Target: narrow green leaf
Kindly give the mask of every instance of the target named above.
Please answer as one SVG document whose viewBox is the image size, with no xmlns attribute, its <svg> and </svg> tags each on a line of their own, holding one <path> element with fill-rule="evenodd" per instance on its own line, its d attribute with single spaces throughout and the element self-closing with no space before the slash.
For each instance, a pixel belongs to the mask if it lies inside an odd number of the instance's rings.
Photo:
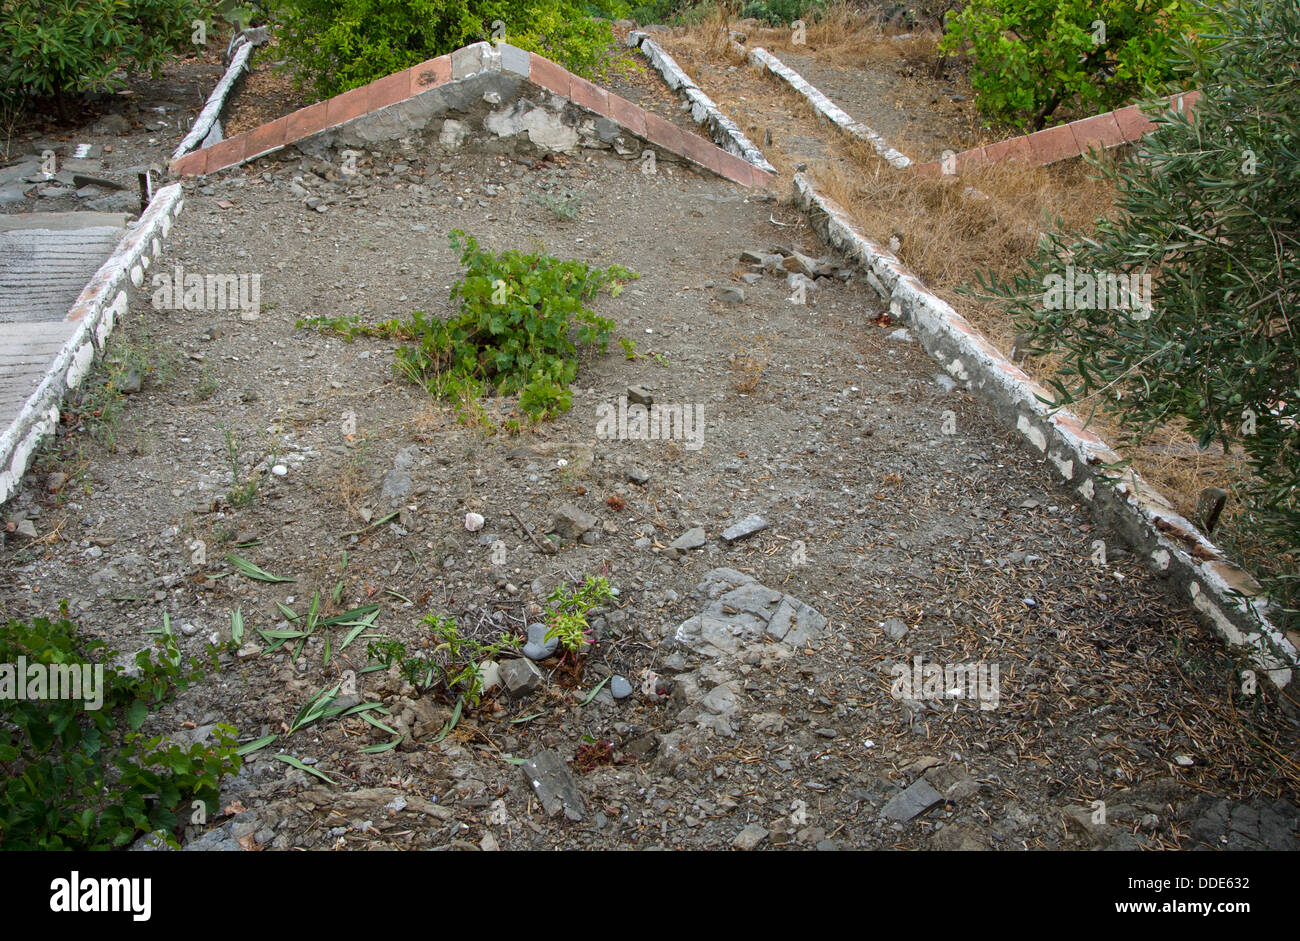
<svg viewBox="0 0 1300 941">
<path fill-rule="evenodd" d="M 297 578 L 277 576 L 266 571 L 250 561 L 238 555 L 232 553 L 225 556 L 226 560 L 231 563 L 238 572 L 252 579 L 274 583 L 281 582 L 294 582 Z"/>
<path fill-rule="evenodd" d="M 332 785 L 337 783 L 322 772 L 312 767 L 305 764 L 298 759 L 288 755 L 282 754 L 277 754 L 271 757 L 284 762 L 293 767 L 313 775 Z"/>
<path fill-rule="evenodd" d="M 277 739 L 277 735 L 268 735 L 245 744 L 235 749 L 236 753 L 242 757 L 253 753 L 263 748 L 272 743 Z"/>
<path fill-rule="evenodd" d="M 609 682 L 609 678 L 606 678 L 599 683 L 586 698 L 580 704 L 584 706 L 590 703 L 605 685 Z"/>
</svg>

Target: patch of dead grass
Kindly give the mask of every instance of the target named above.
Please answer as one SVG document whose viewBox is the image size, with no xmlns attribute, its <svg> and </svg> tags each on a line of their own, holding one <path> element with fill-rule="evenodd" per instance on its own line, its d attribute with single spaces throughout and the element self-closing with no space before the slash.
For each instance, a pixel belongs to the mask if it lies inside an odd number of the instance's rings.
<svg viewBox="0 0 1300 941">
<path fill-rule="evenodd" d="M 728 358 L 733 377 L 733 386 L 738 393 L 748 395 L 755 391 L 770 360 L 770 345 L 766 338 L 757 337 L 750 341 L 736 345 Z"/>
</svg>

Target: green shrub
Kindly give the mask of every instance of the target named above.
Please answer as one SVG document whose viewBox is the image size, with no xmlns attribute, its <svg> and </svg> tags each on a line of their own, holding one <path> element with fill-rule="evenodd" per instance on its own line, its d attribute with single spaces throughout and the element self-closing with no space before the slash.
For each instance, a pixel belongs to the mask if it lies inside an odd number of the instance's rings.
<svg viewBox="0 0 1300 941">
<path fill-rule="evenodd" d="M 1063 107 L 1093 114 L 1116 108 L 1145 93 L 1153 93 L 1173 77 L 1172 49 L 1184 36 L 1194 33 L 1203 22 L 1191 0 L 972 0 L 958 13 L 950 15 L 940 50 L 944 55 L 968 51 L 972 54 L 971 83 L 978 94 L 977 105 L 988 116 L 1020 126 L 1041 129 Z"/>
<path fill-rule="evenodd" d="M 298 326 L 313 326 L 335 332 L 348 339 L 361 335 L 389 337 L 417 341 L 395 351 L 396 369 L 435 396 L 465 405 L 476 401 L 489 385 L 500 395 L 520 394 L 520 409 L 536 421 L 566 411 L 572 402 L 568 387 L 576 377 L 578 348 L 596 346 L 604 353 L 614 328 L 614 321 L 597 315 L 585 305 L 605 287 L 617 298 L 623 282 L 639 276 L 617 265 L 601 271 L 576 260 L 563 261 L 547 255 L 510 250 L 499 254 L 482 250 L 474 238 L 456 229 L 449 238 L 467 272 L 451 289 L 451 299 L 458 303 L 459 313 L 444 322 L 417 311 L 409 321 L 391 321 L 375 326 L 362 326 L 353 318 L 311 318 L 299 321 Z"/>
<path fill-rule="evenodd" d="M 752 18 L 771 25 L 787 25 L 798 19 L 810 19 L 827 7 L 827 0 L 750 0 L 742 5 L 740 13 L 742 18 Z"/>
<path fill-rule="evenodd" d="M 279 12 L 281 45 L 293 66 L 296 81 L 303 87 L 310 87 L 319 98 L 330 97 L 474 42 L 499 39 L 547 57 L 588 78 L 601 78 L 613 64 L 609 53 L 613 40 L 610 24 L 588 16 L 587 5 L 576 0 L 283 0 Z"/>
<path fill-rule="evenodd" d="M 1060 379 L 1050 381 L 1060 401 L 1113 412 L 1135 439 L 1154 426 L 1182 417 L 1204 446 L 1217 439 L 1227 449 L 1239 445 L 1250 458 L 1254 479 L 1238 493 L 1246 508 L 1227 534 L 1242 560 L 1293 614 L 1300 606 L 1300 348 L 1295 321 L 1300 304 L 1300 163 L 1295 156 L 1300 134 L 1300 76 L 1294 51 L 1300 36 L 1300 3 L 1245 0 L 1215 13 L 1210 33 L 1217 45 L 1208 51 L 1189 45 L 1183 51 L 1193 84 L 1203 92 L 1191 116 L 1164 111 L 1136 154 L 1102 172 L 1117 189 L 1117 212 L 1086 239 L 1067 233 L 1052 234 L 1026 267 L 1007 283 L 993 283 L 994 294 L 1008 300 L 1035 350 L 1061 353 Z M 1151 310 L 1098 309 L 1101 305 L 1046 310 L 1044 286 L 1068 264 L 1082 272 L 1151 274 Z"/>
<path fill-rule="evenodd" d="M 54 97 L 61 117 L 65 115 L 65 97 L 71 94 L 113 89 L 112 74 L 123 69 L 132 72 L 148 71 L 156 78 L 169 54 L 187 48 L 191 44 L 192 20 L 201 19 L 206 7 L 196 0 L 0 0 L 0 96 Z"/>
<path fill-rule="evenodd" d="M 65 618 L 55 621 L 37 618 L 30 624 L 14 620 L 0 626 L 0 664 L 88 664 L 97 662 L 103 665 L 102 701 L 98 709 L 88 708 L 83 700 L 0 698 L 0 846 L 7 850 L 106 849 L 124 846 L 142 832 L 163 832 L 174 846 L 177 832 L 193 820 L 201 822 L 218 813 L 218 788 L 221 776 L 238 772 L 240 764 L 231 727 L 217 726 L 215 744 L 183 747 L 137 733 L 151 709 L 204 674 L 196 658 L 185 663 L 168 626 L 159 635 L 156 654 L 144 650 L 135 657 L 133 676 L 113 665 L 102 641 L 79 634 L 77 625 Z"/>
</svg>

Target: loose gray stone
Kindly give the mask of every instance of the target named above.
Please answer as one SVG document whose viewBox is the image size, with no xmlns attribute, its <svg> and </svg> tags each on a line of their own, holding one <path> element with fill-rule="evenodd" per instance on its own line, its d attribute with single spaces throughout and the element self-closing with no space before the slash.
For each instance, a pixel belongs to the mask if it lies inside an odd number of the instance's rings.
<svg viewBox="0 0 1300 941">
<path fill-rule="evenodd" d="M 718 290 L 716 295 L 719 302 L 729 306 L 735 306 L 744 302 L 745 296 L 742 288 L 731 286 L 724 286 Z"/>
<path fill-rule="evenodd" d="M 382 481 L 381 498 L 387 500 L 393 505 L 405 498 L 412 491 L 413 483 L 411 475 L 408 471 L 396 468 L 387 472 Z"/>
<path fill-rule="evenodd" d="M 616 700 L 626 699 L 633 692 L 631 684 L 622 676 L 614 676 L 610 682 L 609 688 L 611 693 Z"/>
<path fill-rule="evenodd" d="M 140 211 L 140 202 L 138 193 L 127 191 L 121 191 L 108 194 L 85 202 L 85 208 L 99 212 L 124 212 L 134 214 Z"/>
<path fill-rule="evenodd" d="M 628 481 L 639 486 L 644 486 L 650 481 L 650 474 L 640 467 L 635 466 L 627 471 L 627 477 Z"/>
<path fill-rule="evenodd" d="M 0 204 L 8 204 L 22 202 L 26 200 L 26 191 L 29 185 L 21 182 L 15 182 L 0 186 Z"/>
<path fill-rule="evenodd" d="M 501 664 L 499 672 L 501 682 L 507 693 L 513 697 L 520 697 L 533 691 L 540 685 L 542 678 L 541 673 L 531 660 L 525 659 L 511 659 Z"/>
<path fill-rule="evenodd" d="M 767 528 L 769 524 L 763 517 L 755 514 L 748 517 L 724 530 L 721 535 L 722 539 L 729 544 L 751 536 Z"/>
<path fill-rule="evenodd" d="M 896 618 L 890 618 L 885 621 L 882 626 L 885 633 L 892 640 L 899 640 L 907 633 L 909 629 L 905 622 Z"/>
<path fill-rule="evenodd" d="M 705 545 L 707 541 L 704 529 L 700 527 L 693 527 L 678 537 L 670 544 L 669 548 L 685 551 L 696 549 Z"/>
<path fill-rule="evenodd" d="M 883 809 L 884 815 L 889 819 L 901 822 L 909 821 L 941 801 L 942 797 L 928 782 L 923 779 L 917 781 L 891 799 Z"/>
<path fill-rule="evenodd" d="M 733 845 L 736 849 L 744 851 L 753 850 L 768 837 L 769 831 L 757 823 L 750 823 L 737 834 L 733 841 Z"/>
<path fill-rule="evenodd" d="M 565 504 L 555 511 L 553 519 L 553 530 L 564 538 L 576 541 L 597 525 L 598 519 L 572 504 Z"/>
<path fill-rule="evenodd" d="M 546 636 L 549 630 L 549 626 L 541 622 L 528 625 L 527 632 L 527 642 L 522 649 L 523 654 L 530 659 L 536 661 L 544 660 L 551 656 L 558 648 L 559 637 L 552 637 L 547 641 Z"/>
<path fill-rule="evenodd" d="M 562 811 L 570 821 L 579 822 L 585 818 L 587 811 L 585 800 L 570 770 L 556 752 L 548 749 L 525 761 L 521 767 L 548 816 L 555 816 Z"/>
<path fill-rule="evenodd" d="M 99 119 L 92 128 L 92 133 L 103 135 L 123 135 L 130 132 L 130 122 L 120 114 L 108 114 Z"/>
<path fill-rule="evenodd" d="M 627 387 L 626 396 L 630 404 L 640 404 L 648 407 L 653 404 L 653 398 L 650 392 L 641 385 L 636 385 Z"/>
</svg>

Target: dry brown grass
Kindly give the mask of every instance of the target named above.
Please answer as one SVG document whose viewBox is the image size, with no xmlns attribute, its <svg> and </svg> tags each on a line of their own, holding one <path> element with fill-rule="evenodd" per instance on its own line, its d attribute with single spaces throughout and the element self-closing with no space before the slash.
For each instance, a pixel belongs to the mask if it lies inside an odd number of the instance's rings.
<svg viewBox="0 0 1300 941">
<path fill-rule="evenodd" d="M 882 26 L 878 13 L 857 9 L 840 0 L 815 18 L 806 21 L 802 42 L 795 42 L 795 33 L 790 26 L 770 27 L 753 20 L 739 18 L 740 3 L 716 5 L 708 17 L 699 23 L 674 29 L 674 41 L 735 63 L 744 59 L 732 49 L 729 35 L 732 30 L 745 34 L 747 46 L 762 46 L 773 51 L 788 51 L 817 54 L 818 58 L 830 63 L 849 66 L 901 58 L 916 62 L 933 63 L 941 36 L 937 33 L 925 31 L 913 33 L 902 39 Z"/>
<path fill-rule="evenodd" d="M 770 360 L 770 346 L 766 338 L 757 337 L 745 343 L 736 344 L 728 359 L 733 375 L 733 386 L 738 393 L 749 395 L 755 391 Z"/>
<path fill-rule="evenodd" d="M 363 453 L 358 452 L 353 454 L 335 480 L 331 482 L 331 487 L 337 494 L 342 505 L 350 516 L 368 523 L 362 511 L 373 489 L 373 483 L 369 475 Z"/>
<path fill-rule="evenodd" d="M 885 246 L 896 234 L 902 243 L 897 254 L 919 278 L 973 321 L 995 345 L 1008 352 L 1017 332 L 998 306 L 958 294 L 958 287 L 973 282 L 976 271 L 992 272 L 1002 278 L 1014 272 L 1036 248 L 1041 229 L 1059 220 L 1075 231 L 1090 232 L 1097 218 L 1113 211 L 1114 194 L 1109 185 L 1092 177 L 1079 163 L 1048 167 L 1027 167 L 1016 164 L 993 165 L 955 177 L 924 178 L 908 172 L 900 173 L 883 164 L 865 144 L 853 143 L 859 167 L 821 166 L 812 170 L 819 189 L 852 212 L 866 236 Z"/>
<path fill-rule="evenodd" d="M 818 189 L 850 211 L 867 237 L 886 246 L 894 235 L 902 237 L 897 255 L 923 282 L 962 313 L 999 349 L 1010 356 L 1018 330 L 1003 306 L 994 300 L 958 293 L 961 286 L 975 289 L 977 270 L 1008 278 L 1034 252 L 1041 230 L 1063 228 L 1084 234 L 1093 230 L 1098 217 L 1113 213 L 1115 192 L 1080 160 L 1042 168 L 1007 163 L 965 172 L 961 177 L 922 178 L 913 174 L 890 172 L 863 146 L 857 145 L 859 167 L 872 167 L 871 172 L 828 165 L 813 170 Z M 1249 479 L 1249 469 L 1241 452 L 1228 453 L 1216 446 L 1202 450 L 1180 423 L 1162 426 L 1143 438 L 1140 446 L 1126 451 L 1138 473 L 1166 496 L 1181 514 L 1195 521 L 1200 492 L 1209 485 L 1230 490 Z M 1062 361 L 1059 356 L 1044 356 L 1020 364 L 1039 381 L 1056 376 Z M 1090 425 L 1104 440 L 1117 445 L 1126 438 L 1118 423 L 1099 410 Z M 1238 510 L 1229 504 L 1219 525 L 1230 525 Z"/>
</svg>

